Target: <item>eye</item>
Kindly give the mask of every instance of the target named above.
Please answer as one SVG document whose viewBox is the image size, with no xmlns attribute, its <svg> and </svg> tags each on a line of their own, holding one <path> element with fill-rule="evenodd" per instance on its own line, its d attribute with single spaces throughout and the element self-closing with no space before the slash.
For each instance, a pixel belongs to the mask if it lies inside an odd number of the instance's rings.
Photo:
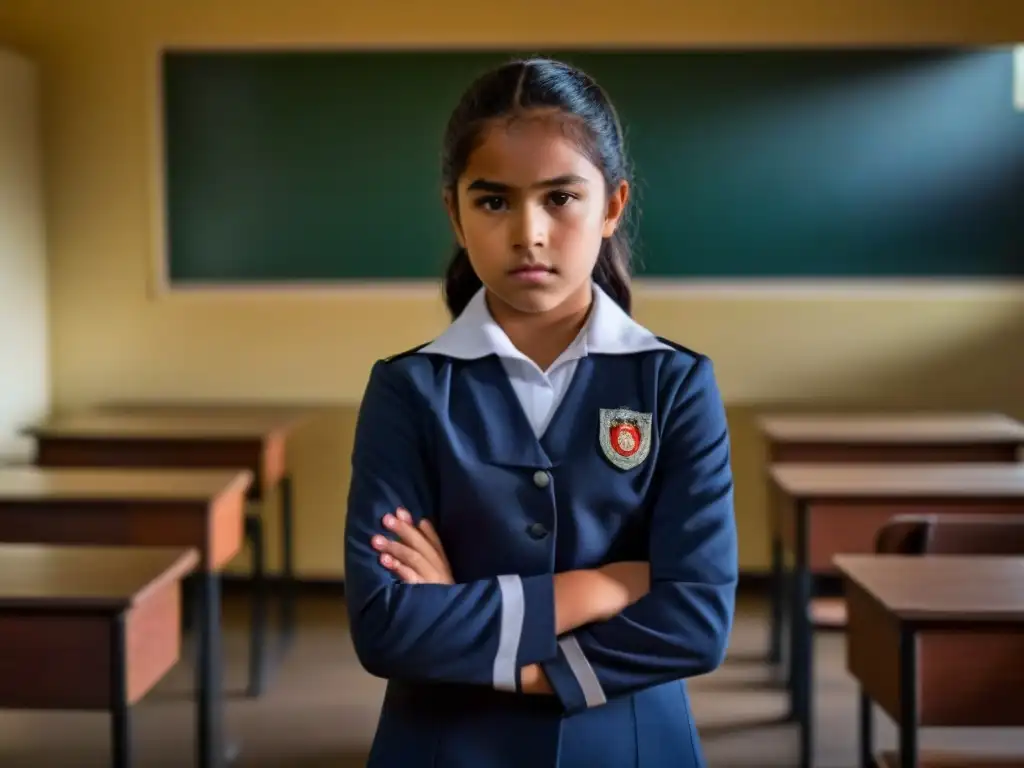
<svg viewBox="0 0 1024 768">
<path fill-rule="evenodd" d="M 487 211 L 496 212 L 502 210 L 507 204 L 505 199 L 500 196 L 491 195 L 479 197 L 474 200 L 474 205 L 477 207 Z"/>
<path fill-rule="evenodd" d="M 577 197 L 565 191 L 555 191 L 549 194 L 549 202 L 556 207 L 563 207 Z"/>
</svg>

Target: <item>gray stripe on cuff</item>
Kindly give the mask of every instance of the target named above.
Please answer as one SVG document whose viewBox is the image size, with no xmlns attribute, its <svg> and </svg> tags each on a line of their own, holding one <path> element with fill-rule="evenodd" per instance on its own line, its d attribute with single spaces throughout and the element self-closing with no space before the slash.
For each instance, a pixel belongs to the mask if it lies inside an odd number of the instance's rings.
<svg viewBox="0 0 1024 768">
<path fill-rule="evenodd" d="M 518 677 L 517 661 L 525 615 L 525 597 L 522 582 L 518 575 L 499 575 L 497 579 L 502 599 L 498 650 L 495 657 L 493 671 L 493 679 L 494 689 L 516 693 Z"/>
<path fill-rule="evenodd" d="M 559 645 L 573 674 L 583 693 L 587 708 L 605 704 L 607 700 L 597 676 L 573 634 L 559 640 Z"/>
</svg>

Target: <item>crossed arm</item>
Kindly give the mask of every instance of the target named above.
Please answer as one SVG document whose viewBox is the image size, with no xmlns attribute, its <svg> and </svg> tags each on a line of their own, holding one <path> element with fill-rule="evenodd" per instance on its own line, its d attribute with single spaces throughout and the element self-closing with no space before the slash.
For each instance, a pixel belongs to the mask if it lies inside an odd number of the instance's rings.
<svg viewBox="0 0 1024 768">
<path fill-rule="evenodd" d="M 669 419 L 661 431 L 659 495 L 652 513 L 649 564 L 613 564 L 595 570 L 531 576 L 511 574 L 454 585 L 439 541 L 429 522 L 402 520 L 396 512 L 407 504 L 421 515 L 432 495 L 427 471 L 416 458 L 428 450 L 417 427 L 416 393 L 406 378 L 383 362 L 374 366 L 357 425 L 346 534 L 346 576 L 352 638 L 363 667 L 376 676 L 420 681 L 479 684 L 509 691 L 555 693 L 569 714 L 665 681 L 706 673 L 721 663 L 731 628 L 737 567 L 728 438 L 724 413 L 709 362 L 703 358 L 675 381 Z M 395 518 L 399 542 L 378 544 L 384 518 Z M 409 456 L 395 456 L 395 446 L 407 446 Z"/>
<path fill-rule="evenodd" d="M 555 633 L 559 636 L 590 623 L 609 619 L 649 592 L 649 565 L 645 562 L 619 562 L 593 569 L 574 570 L 553 575 Z M 441 540 L 428 518 L 422 518 L 417 524 L 407 510 L 400 508 L 393 514 L 386 514 L 382 521 L 385 527 L 397 536 L 396 541 L 376 534 L 371 541 L 373 548 L 381 553 L 379 559 L 382 565 L 394 573 L 406 584 L 454 585 L 455 581 Z M 519 671 L 519 690 L 528 694 L 547 694 L 554 693 L 540 664 L 530 664 Z"/>
</svg>

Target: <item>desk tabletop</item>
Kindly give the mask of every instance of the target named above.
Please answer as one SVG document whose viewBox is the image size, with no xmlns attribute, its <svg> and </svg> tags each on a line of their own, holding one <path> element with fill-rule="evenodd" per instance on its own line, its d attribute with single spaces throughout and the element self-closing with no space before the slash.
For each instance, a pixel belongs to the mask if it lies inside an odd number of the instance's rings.
<svg viewBox="0 0 1024 768">
<path fill-rule="evenodd" d="M 833 559 L 837 569 L 867 592 L 887 610 L 901 620 L 943 622 L 1024 622 L 1024 557 L 982 556 L 907 556 L 885 555 L 838 555 Z"/>
<path fill-rule="evenodd" d="M 0 610 L 43 608 L 88 611 L 120 611 L 128 608 L 145 598 L 148 593 L 172 580 L 179 580 L 195 569 L 199 561 L 198 553 L 193 549 L 145 547 L 54 546 L 28 544 L 0 544 Z"/>
<path fill-rule="evenodd" d="M 1024 424 L 1002 414 L 994 413 L 868 413 L 862 414 L 785 414 L 765 415 L 758 419 L 759 428 L 768 439 L 777 442 L 810 442 L 832 444 L 881 444 L 902 445 L 925 444 L 1024 443 Z"/>
<path fill-rule="evenodd" d="M 309 418 L 316 405 L 282 404 L 259 404 L 231 403 L 212 401 L 137 401 L 126 400 L 105 402 L 93 411 L 110 414 L 128 414 L 138 416 L 178 416 L 232 419 L 249 419 L 294 426 Z"/>
<path fill-rule="evenodd" d="M 112 501 L 154 501 L 209 502 L 229 492 L 245 493 L 254 479 L 249 470 L 206 470 L 91 468 L 0 467 L 0 502 Z"/>
<path fill-rule="evenodd" d="M 1024 463 L 888 464 L 797 464 L 776 464 L 769 469 L 771 477 L 784 493 L 797 498 L 972 498 L 1024 499 Z"/>
<path fill-rule="evenodd" d="M 84 411 L 54 416 L 26 429 L 25 434 L 43 438 L 131 439 L 140 440 L 230 440 L 237 439 L 260 440 L 291 430 L 296 423 L 293 415 L 270 412 L 178 412 L 173 410 L 159 411 L 155 410 Z"/>
</svg>

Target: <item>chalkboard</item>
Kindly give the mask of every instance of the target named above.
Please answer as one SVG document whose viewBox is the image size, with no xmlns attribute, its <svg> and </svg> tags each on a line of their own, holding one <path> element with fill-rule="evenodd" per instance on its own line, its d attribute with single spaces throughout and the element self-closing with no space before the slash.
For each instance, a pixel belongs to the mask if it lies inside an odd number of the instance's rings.
<svg viewBox="0 0 1024 768">
<path fill-rule="evenodd" d="M 549 51 L 586 69 L 603 84 L 621 111 L 635 174 L 637 276 L 674 278 L 1024 276 L 1024 114 L 1013 111 L 1011 51 L 988 49 L 976 51 L 921 50 L 677 51 Z M 442 204 L 438 168 L 442 128 L 461 91 L 481 70 L 524 52 L 269 52 L 167 51 L 162 59 L 167 256 L 166 273 L 172 285 L 315 283 L 434 279 L 451 253 L 452 240 Z"/>
</svg>

